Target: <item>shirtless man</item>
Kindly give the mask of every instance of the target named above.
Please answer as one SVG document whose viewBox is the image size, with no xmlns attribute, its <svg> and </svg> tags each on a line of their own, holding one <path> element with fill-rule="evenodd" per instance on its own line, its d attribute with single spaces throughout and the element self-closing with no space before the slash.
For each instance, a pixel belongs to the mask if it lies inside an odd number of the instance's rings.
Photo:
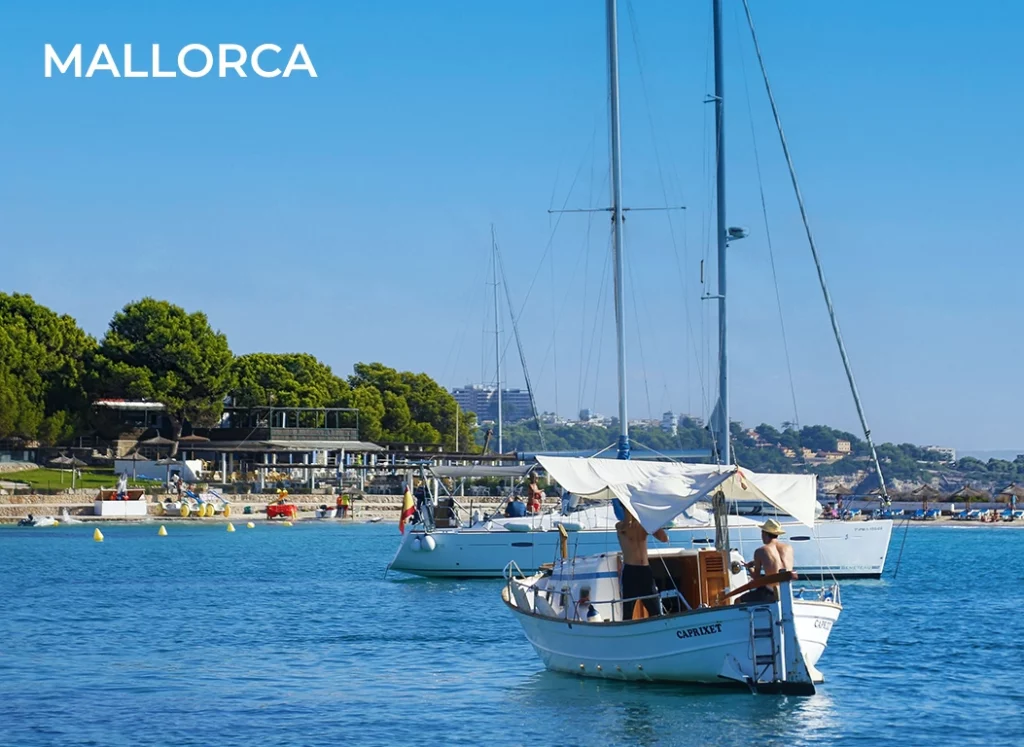
<svg viewBox="0 0 1024 747">
<path fill-rule="evenodd" d="M 752 568 L 751 576 L 754 581 L 763 575 L 769 575 L 793 568 L 793 551 L 791 546 L 777 539 L 786 532 L 777 520 L 769 519 L 760 527 L 763 545 L 755 551 L 753 560 L 745 564 L 748 569 Z M 739 603 L 774 601 L 778 598 L 778 584 L 756 589 L 740 597 Z"/>
<path fill-rule="evenodd" d="M 613 499 L 613 506 L 616 516 L 619 520 L 616 525 L 617 536 L 622 552 L 623 561 L 622 578 L 622 599 L 630 599 L 650 594 L 642 600 L 650 616 L 660 615 L 660 602 L 656 585 L 650 568 L 647 541 L 648 533 L 632 514 L 626 511 L 619 499 Z M 623 616 L 625 620 L 631 619 L 635 602 L 625 602 Z M 659 529 L 654 534 L 655 538 L 662 542 L 669 542 L 665 529 Z"/>
</svg>

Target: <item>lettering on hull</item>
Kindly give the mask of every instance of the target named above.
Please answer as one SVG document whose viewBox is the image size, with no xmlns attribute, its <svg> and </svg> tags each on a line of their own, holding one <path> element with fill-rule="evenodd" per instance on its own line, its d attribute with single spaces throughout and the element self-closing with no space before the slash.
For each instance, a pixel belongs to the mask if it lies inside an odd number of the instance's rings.
<svg viewBox="0 0 1024 747">
<path fill-rule="evenodd" d="M 722 629 L 721 623 L 714 623 L 707 625 L 703 625 L 685 629 L 677 629 L 676 636 L 681 639 L 685 639 L 698 636 L 710 635 L 720 633 Z"/>
</svg>

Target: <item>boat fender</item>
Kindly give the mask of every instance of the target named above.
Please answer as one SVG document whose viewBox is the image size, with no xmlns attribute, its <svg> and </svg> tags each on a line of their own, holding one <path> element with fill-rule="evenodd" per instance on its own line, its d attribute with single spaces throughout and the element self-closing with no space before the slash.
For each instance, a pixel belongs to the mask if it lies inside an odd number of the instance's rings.
<svg viewBox="0 0 1024 747">
<path fill-rule="evenodd" d="M 532 528 L 530 524 L 522 523 L 507 523 L 503 526 L 505 526 L 506 530 L 516 532 L 529 532 Z"/>
<path fill-rule="evenodd" d="M 582 524 L 575 522 L 559 522 L 560 526 L 564 527 L 568 531 L 578 531 L 582 530 Z"/>
<path fill-rule="evenodd" d="M 422 549 L 422 545 L 421 540 L 418 538 L 413 540 L 410 544 L 410 549 L 414 552 L 418 552 Z"/>
<path fill-rule="evenodd" d="M 427 533 L 420 542 L 420 548 L 425 552 L 431 552 L 437 545 L 437 541 Z"/>
</svg>

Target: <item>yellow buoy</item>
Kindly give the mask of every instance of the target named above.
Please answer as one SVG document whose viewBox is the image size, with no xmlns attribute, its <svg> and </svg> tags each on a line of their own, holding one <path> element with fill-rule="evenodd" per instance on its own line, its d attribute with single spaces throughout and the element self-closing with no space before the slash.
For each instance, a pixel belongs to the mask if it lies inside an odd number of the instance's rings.
<svg viewBox="0 0 1024 747">
<path fill-rule="evenodd" d="M 227 527 L 227 531 L 230 532 L 234 532 L 235 528 L 233 524 L 228 522 Z"/>
<path fill-rule="evenodd" d="M 250 529 L 255 528 L 255 525 L 252 521 L 248 522 L 246 526 Z"/>
<path fill-rule="evenodd" d="M 180 508 L 180 513 L 181 517 L 188 517 L 190 513 L 190 507 L 186 504 L 182 504 Z"/>
<path fill-rule="evenodd" d="M 231 514 L 231 510 L 230 505 L 225 505 L 222 512 L 224 517 L 229 517 Z"/>
<path fill-rule="evenodd" d="M 99 542 L 103 542 L 104 536 L 98 527 L 94 529 L 93 537 L 94 541 Z"/>
<path fill-rule="evenodd" d="M 292 522 L 287 520 L 283 522 L 282 521 L 282 526 L 292 526 Z"/>
<path fill-rule="evenodd" d="M 164 525 L 160 525 L 158 532 L 158 536 L 167 536 L 167 531 Z"/>
</svg>

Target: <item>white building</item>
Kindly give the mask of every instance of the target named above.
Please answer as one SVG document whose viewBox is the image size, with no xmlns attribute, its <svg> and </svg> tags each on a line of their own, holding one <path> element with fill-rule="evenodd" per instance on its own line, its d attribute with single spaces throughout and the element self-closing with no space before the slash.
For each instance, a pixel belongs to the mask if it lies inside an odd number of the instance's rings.
<svg viewBox="0 0 1024 747">
<path fill-rule="evenodd" d="M 672 411 L 668 411 L 663 414 L 660 426 L 663 431 L 674 436 L 678 434 L 678 421 L 675 415 Z"/>
</svg>

